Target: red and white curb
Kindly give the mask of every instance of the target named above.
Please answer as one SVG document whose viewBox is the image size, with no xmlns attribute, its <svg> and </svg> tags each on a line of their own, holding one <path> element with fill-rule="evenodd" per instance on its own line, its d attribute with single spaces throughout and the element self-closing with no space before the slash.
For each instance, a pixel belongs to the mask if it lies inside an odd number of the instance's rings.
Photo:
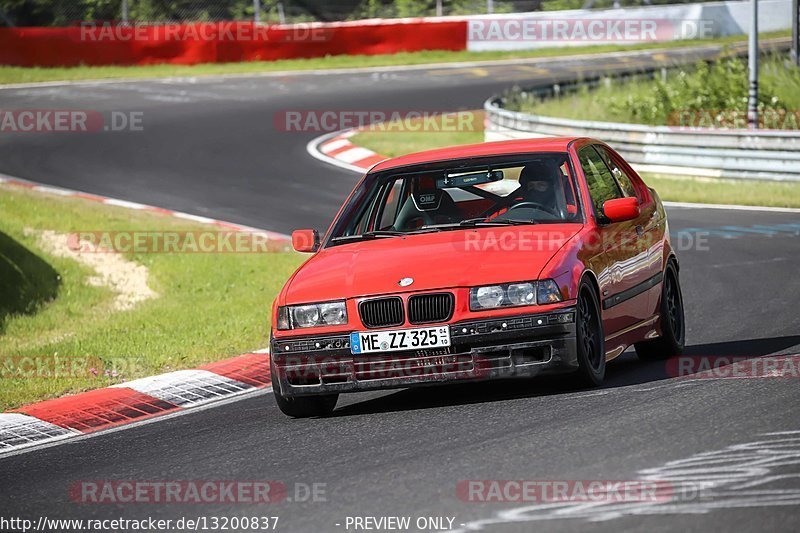
<svg viewBox="0 0 800 533">
<path fill-rule="evenodd" d="M 315 138 L 307 144 L 307 152 L 313 157 L 326 163 L 357 172 L 362 173 L 387 158 L 368 149 L 354 144 L 348 139 L 356 134 L 357 130 L 351 129 L 331 133 Z"/>
<path fill-rule="evenodd" d="M 82 393 L 27 405 L 9 413 L 0 413 L 0 457 L 22 450 L 143 421 L 156 417 L 192 409 L 225 399 L 267 389 L 271 384 L 267 352 L 263 350 L 208 364 L 194 370 L 182 370 L 140 379 Z"/>
<path fill-rule="evenodd" d="M 271 386 L 267 350 L 263 350 L 208 364 L 196 369 L 175 371 L 73 395 L 27 405 L 8 413 L 0 413 L 0 457 L 13 454 L 19 451 L 118 427 L 142 422 L 156 417 L 173 414 L 239 396 L 265 390 Z M 10 185 L 40 192 L 79 198 L 128 209 L 154 212 L 235 231 L 259 232 L 270 240 L 288 243 L 290 239 L 287 235 L 228 222 L 128 201 L 42 184 L 6 175 L 0 173 L 0 184 Z"/>
<path fill-rule="evenodd" d="M 56 195 L 80 198 L 113 206 L 162 214 L 199 223 L 211 225 L 236 231 L 256 232 L 267 236 L 269 240 L 285 242 L 290 242 L 290 237 L 284 234 L 210 218 L 129 201 L 102 196 L 70 189 L 46 185 L 23 179 L 6 175 L 0 173 L 0 184 L 3 184 Z"/>
</svg>

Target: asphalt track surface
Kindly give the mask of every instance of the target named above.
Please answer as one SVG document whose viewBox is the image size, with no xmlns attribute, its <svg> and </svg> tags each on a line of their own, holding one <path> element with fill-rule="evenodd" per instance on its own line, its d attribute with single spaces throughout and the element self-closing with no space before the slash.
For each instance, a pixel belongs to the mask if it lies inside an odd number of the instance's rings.
<svg viewBox="0 0 800 533">
<path fill-rule="evenodd" d="M 0 516 L 67 518 L 162 518 L 278 515 L 280 531 L 344 531 L 347 516 L 454 516 L 454 525 L 491 531 L 730 530 L 796 530 L 800 509 L 800 388 L 793 378 L 685 380 L 671 377 L 664 362 L 640 363 L 628 352 L 609 365 L 606 384 L 600 389 L 576 389 L 566 380 L 536 380 L 343 395 L 332 418 L 293 421 L 281 415 L 270 396 L 262 395 L 137 427 L 0 459 Z M 289 109 L 401 109 L 446 110 L 478 108 L 486 97 L 513 84 L 543 83 L 671 60 L 682 51 L 637 56 L 488 67 L 426 68 L 390 72 L 131 82 L 0 90 L 0 108 L 61 108 L 144 111 L 144 132 L 82 134 L 17 134 L 0 136 L 0 173 L 285 232 L 298 226 L 324 228 L 358 176 L 309 158 L 304 145 L 319 132 L 287 133 L 274 130 L 273 114 Z M 687 323 L 687 352 L 694 355 L 755 356 L 800 353 L 800 285 L 796 279 L 800 248 L 799 215 L 790 213 L 670 208 L 671 232 L 713 230 L 700 240 L 684 237 L 679 253 Z M 325 501 L 278 503 L 270 506 L 129 504 L 77 505 L 68 498 L 69 487 L 80 480 L 278 480 L 287 483 L 325 483 Z M 674 486 L 716 479 L 714 488 L 662 505 L 539 506 L 520 512 L 525 503 L 474 503 L 458 499 L 455 488 L 460 480 L 671 480 Z"/>
</svg>

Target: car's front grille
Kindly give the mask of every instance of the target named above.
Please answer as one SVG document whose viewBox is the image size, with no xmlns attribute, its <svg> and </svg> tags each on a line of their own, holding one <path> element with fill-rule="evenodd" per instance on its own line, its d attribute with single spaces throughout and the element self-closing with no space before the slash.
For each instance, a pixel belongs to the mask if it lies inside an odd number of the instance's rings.
<svg viewBox="0 0 800 533">
<path fill-rule="evenodd" d="M 420 324 L 442 322 L 449 320 L 453 314 L 454 304 L 454 299 L 452 293 L 439 293 L 435 294 L 430 294 L 414 295 L 408 298 L 408 310 L 409 322 L 413 324 Z"/>
<path fill-rule="evenodd" d="M 391 297 L 362 301 L 359 306 L 359 311 L 363 324 L 369 328 L 375 328 L 402 325 L 404 321 L 403 303 L 401 298 L 397 297 Z"/>
</svg>

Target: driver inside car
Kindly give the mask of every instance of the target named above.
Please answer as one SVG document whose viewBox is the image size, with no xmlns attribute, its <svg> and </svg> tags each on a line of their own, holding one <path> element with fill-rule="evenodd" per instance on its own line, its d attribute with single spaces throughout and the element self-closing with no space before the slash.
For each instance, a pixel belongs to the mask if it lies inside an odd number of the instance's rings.
<svg viewBox="0 0 800 533">
<path fill-rule="evenodd" d="M 551 159 L 544 159 L 529 163 L 521 170 L 519 178 L 519 188 L 515 190 L 507 206 L 492 214 L 489 218 L 494 218 L 508 213 L 516 208 L 534 208 L 543 210 L 559 218 L 567 218 L 563 216 L 568 212 L 565 195 L 562 188 L 563 180 L 561 171 L 557 162 Z"/>
</svg>

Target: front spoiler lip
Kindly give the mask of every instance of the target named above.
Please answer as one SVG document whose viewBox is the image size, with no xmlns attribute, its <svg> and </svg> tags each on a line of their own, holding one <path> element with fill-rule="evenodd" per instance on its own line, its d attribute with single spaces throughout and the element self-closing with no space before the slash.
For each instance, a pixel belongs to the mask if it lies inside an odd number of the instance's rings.
<svg viewBox="0 0 800 533">
<path fill-rule="evenodd" d="M 276 353 L 273 368 L 273 382 L 284 397 L 323 394 L 329 394 L 464 382 L 471 382 L 569 372 L 577 369 L 577 347 L 574 322 L 568 324 L 548 325 L 530 330 L 487 333 L 464 339 L 453 337 L 453 353 L 445 355 L 416 356 L 413 360 L 431 359 L 440 360 L 452 358 L 468 362 L 462 367 L 453 366 L 451 371 L 423 371 L 418 374 L 365 379 L 358 379 L 356 367 L 369 363 L 386 360 L 393 361 L 391 353 L 356 356 L 342 353 L 314 354 L 320 356 L 319 360 L 313 355 L 306 356 L 311 362 L 293 361 L 291 356 Z M 286 373 L 297 372 L 315 375 L 322 368 L 330 369 L 336 367 L 335 373 L 345 377 L 337 382 L 325 382 L 321 378 L 315 383 L 291 384 Z M 548 356 L 538 361 L 521 361 L 512 354 L 536 348 L 549 352 Z M 499 360 L 501 366 L 493 366 Z"/>
</svg>

